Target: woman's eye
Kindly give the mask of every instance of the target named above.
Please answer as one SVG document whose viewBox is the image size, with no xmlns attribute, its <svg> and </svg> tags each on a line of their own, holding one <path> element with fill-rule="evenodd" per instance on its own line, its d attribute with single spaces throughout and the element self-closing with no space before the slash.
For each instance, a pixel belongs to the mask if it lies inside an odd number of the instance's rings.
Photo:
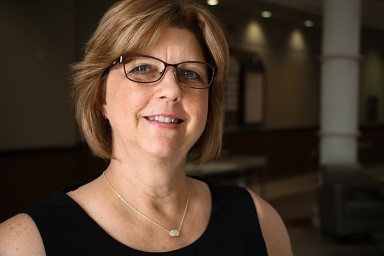
<svg viewBox="0 0 384 256">
<path fill-rule="evenodd" d="M 134 68 L 133 68 L 131 72 L 140 73 L 144 73 L 149 72 L 152 70 L 147 66 L 138 66 Z"/>
<path fill-rule="evenodd" d="M 198 79 L 200 78 L 199 74 L 193 71 L 189 70 L 186 70 L 182 71 L 182 76 L 186 78 L 193 79 Z"/>
</svg>

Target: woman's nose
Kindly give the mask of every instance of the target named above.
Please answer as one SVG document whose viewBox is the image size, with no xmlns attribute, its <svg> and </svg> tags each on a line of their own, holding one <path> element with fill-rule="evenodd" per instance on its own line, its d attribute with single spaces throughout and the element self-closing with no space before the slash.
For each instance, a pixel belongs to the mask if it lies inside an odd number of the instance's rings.
<svg viewBox="0 0 384 256">
<path fill-rule="evenodd" d="M 177 72 L 175 68 L 173 67 L 169 67 L 163 72 L 165 72 L 160 82 L 159 91 L 158 91 L 160 99 L 166 99 L 170 101 L 177 102 L 181 101 L 182 95 L 182 90 L 180 82 L 177 76 Z"/>
</svg>

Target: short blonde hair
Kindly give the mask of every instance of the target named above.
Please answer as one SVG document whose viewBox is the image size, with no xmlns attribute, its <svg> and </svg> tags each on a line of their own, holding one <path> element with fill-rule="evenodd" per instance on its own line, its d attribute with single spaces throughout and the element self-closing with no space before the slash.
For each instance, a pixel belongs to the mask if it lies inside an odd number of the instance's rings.
<svg viewBox="0 0 384 256">
<path fill-rule="evenodd" d="M 108 121 L 102 115 L 102 106 L 105 101 L 105 84 L 108 71 L 111 64 L 118 56 L 133 53 L 141 53 L 148 49 L 155 44 L 169 27 L 175 27 L 184 28 L 194 33 L 199 41 L 207 60 L 218 67 L 218 73 L 209 89 L 209 104 L 207 124 L 203 133 L 189 153 L 189 160 L 198 164 L 215 159 L 220 153 L 222 139 L 224 112 L 223 94 L 228 62 L 228 47 L 226 38 L 218 20 L 205 8 L 195 3 L 185 0 L 125 0 L 116 3 L 110 7 L 101 20 L 95 32 L 87 45 L 84 59 L 73 66 L 74 76 L 73 94 L 77 121 L 84 137 L 93 153 L 101 158 L 108 159 L 113 158 L 111 128 Z"/>
</svg>

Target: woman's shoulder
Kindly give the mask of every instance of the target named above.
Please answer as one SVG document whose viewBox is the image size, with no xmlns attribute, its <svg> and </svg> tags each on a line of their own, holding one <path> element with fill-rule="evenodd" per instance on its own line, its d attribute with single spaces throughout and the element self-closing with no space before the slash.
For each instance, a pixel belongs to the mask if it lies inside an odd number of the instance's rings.
<svg viewBox="0 0 384 256">
<path fill-rule="evenodd" d="M 4 256 L 19 255 L 45 255 L 44 246 L 40 234 L 36 225 L 30 216 L 26 214 L 21 213 L 7 220 L 0 224 L 0 255 Z"/>
<path fill-rule="evenodd" d="M 259 196 L 255 193 L 250 190 L 248 190 L 252 197 L 256 207 L 259 220 L 262 231 L 263 236 L 267 247 L 268 253 L 270 255 L 288 256 L 293 255 L 290 241 L 288 233 L 284 223 L 282 219 L 275 209 L 266 201 Z"/>
</svg>

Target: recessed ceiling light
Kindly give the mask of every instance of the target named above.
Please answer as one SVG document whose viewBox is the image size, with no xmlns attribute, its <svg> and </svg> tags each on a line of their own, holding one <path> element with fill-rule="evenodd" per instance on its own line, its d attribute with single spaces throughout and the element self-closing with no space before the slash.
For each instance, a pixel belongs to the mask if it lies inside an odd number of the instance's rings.
<svg viewBox="0 0 384 256">
<path fill-rule="evenodd" d="M 309 27 L 313 27 L 314 26 L 314 22 L 311 20 L 305 20 L 304 22 L 304 26 Z"/>
<path fill-rule="evenodd" d="M 269 11 L 263 11 L 262 10 L 261 15 L 263 18 L 268 18 L 272 17 L 272 13 Z"/>
<path fill-rule="evenodd" d="M 219 4 L 219 0 L 207 0 L 207 4 L 213 6 Z"/>
</svg>

